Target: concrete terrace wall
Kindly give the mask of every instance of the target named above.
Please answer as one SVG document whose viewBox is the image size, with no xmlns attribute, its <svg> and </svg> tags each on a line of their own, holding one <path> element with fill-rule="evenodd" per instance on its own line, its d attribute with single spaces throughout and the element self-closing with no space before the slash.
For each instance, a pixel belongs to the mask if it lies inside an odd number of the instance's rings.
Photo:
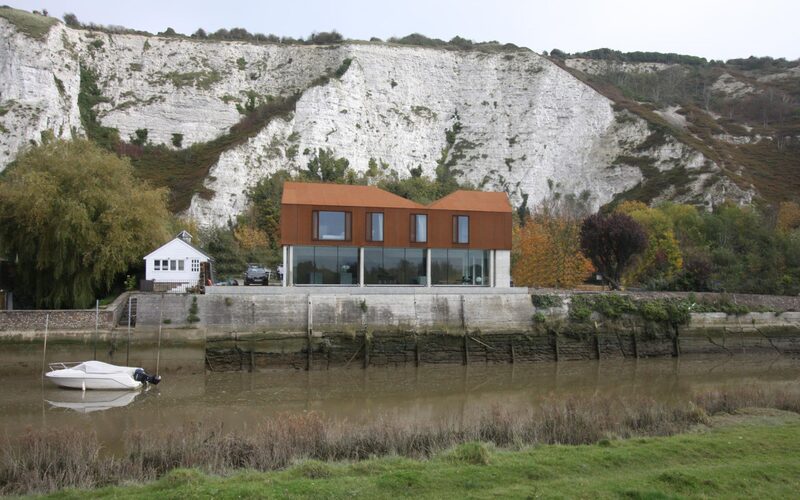
<svg viewBox="0 0 800 500">
<path fill-rule="evenodd" d="M 294 289 L 290 291 L 273 292 L 277 288 L 228 287 L 197 298 L 199 321 L 189 324 L 188 315 L 194 297 L 187 295 L 165 295 L 143 294 L 138 296 L 137 329 L 176 328 L 196 327 L 207 331 L 209 335 L 237 332 L 271 332 L 306 333 L 310 325 L 314 333 L 355 331 L 360 329 L 406 331 L 460 331 L 464 329 L 494 331 L 525 331 L 531 328 L 532 308 L 530 298 L 525 289 L 502 291 L 455 291 L 449 289 L 433 292 L 416 289 L 396 289 L 391 293 L 367 289 L 339 290 L 335 293 L 309 289 Z M 163 317 L 160 310 L 163 303 Z"/>
<path fill-rule="evenodd" d="M 0 313 L 0 338 L 10 346 L 18 343 L 25 350 L 30 343 L 44 340 L 44 318 L 50 313 L 49 343 L 82 344 L 87 354 L 107 353 L 111 362 L 130 347 L 134 356 L 153 356 L 157 349 L 192 348 L 191 362 L 211 370 L 237 370 L 262 368 L 324 369 L 333 365 L 366 367 L 385 364 L 525 362 L 662 357 L 690 354 L 731 356 L 739 353 L 800 356 L 800 312 L 751 313 L 738 316 L 721 313 L 693 313 L 689 325 L 681 325 L 676 332 L 669 324 L 649 324 L 634 316 L 613 321 L 594 315 L 589 321 L 571 322 L 567 320 L 569 292 L 560 291 L 565 305 L 537 311 L 530 294 L 550 294 L 554 291 L 518 289 L 432 288 L 348 288 L 210 287 L 207 295 L 136 293 L 137 321 L 128 345 L 126 326 L 116 327 L 127 299 L 124 295 L 100 314 L 99 335 L 94 335 L 94 311 L 13 311 Z M 775 307 L 770 298 L 749 297 L 751 306 Z M 774 298 L 786 307 L 794 307 L 796 298 Z M 548 320 L 540 324 L 533 320 L 536 312 L 542 312 Z M 746 300 L 737 295 L 737 304 Z"/>
</svg>

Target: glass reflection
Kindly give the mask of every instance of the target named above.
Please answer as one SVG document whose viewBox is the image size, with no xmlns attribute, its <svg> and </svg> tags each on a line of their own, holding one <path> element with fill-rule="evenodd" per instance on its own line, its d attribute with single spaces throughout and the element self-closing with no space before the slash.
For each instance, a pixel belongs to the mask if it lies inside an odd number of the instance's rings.
<svg viewBox="0 0 800 500">
<path fill-rule="evenodd" d="M 306 284 L 329 285 L 354 285 L 358 283 L 358 249 L 353 247 L 296 246 L 293 250 L 293 268 L 294 284 L 302 285 Z"/>
</svg>

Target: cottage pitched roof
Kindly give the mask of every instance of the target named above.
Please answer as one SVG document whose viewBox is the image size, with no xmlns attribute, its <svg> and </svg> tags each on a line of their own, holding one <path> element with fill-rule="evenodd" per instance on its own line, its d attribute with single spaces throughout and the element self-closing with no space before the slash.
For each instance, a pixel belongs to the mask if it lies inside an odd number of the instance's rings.
<svg viewBox="0 0 800 500">
<path fill-rule="evenodd" d="M 458 190 L 428 205 L 428 208 L 433 209 L 460 211 L 499 212 L 511 212 L 512 210 L 507 194 L 504 192 L 489 192 Z"/>
<path fill-rule="evenodd" d="M 285 182 L 283 189 L 282 204 L 354 207 L 418 208 L 422 208 L 424 206 L 373 186 L 350 185 L 319 183 Z"/>
<path fill-rule="evenodd" d="M 156 249 L 147 255 L 143 257 L 143 260 L 146 260 L 152 257 L 156 254 L 162 249 L 168 246 L 175 244 L 184 245 L 198 254 L 208 259 L 209 261 L 214 262 L 213 258 L 201 250 L 197 248 L 193 245 L 184 241 L 178 237 L 176 237 Z"/>
</svg>

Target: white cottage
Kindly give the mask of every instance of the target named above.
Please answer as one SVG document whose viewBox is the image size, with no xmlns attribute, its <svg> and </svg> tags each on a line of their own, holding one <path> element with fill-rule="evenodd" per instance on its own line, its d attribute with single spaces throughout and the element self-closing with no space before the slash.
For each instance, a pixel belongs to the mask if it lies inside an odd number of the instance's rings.
<svg viewBox="0 0 800 500">
<path fill-rule="evenodd" d="M 191 243 L 192 236 L 185 229 L 175 238 L 144 257 L 146 281 L 153 283 L 153 291 L 183 293 L 189 288 L 204 284 L 211 275 L 210 268 L 213 259 L 195 247 Z"/>
</svg>

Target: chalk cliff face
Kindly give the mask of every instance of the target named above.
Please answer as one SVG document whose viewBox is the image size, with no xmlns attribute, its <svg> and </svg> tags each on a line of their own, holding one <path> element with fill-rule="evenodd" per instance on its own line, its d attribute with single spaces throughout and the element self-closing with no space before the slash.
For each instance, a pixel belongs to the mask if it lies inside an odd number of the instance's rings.
<svg viewBox="0 0 800 500">
<path fill-rule="evenodd" d="M 145 127 L 150 141 L 172 146 L 173 134 L 182 134 L 182 147 L 217 137 L 242 118 L 236 105 L 302 92 L 294 113 L 286 119 L 274 119 L 252 139 L 223 153 L 204 183 L 215 194 L 208 200 L 195 195 L 187 212 L 203 225 L 221 225 L 245 209 L 247 189 L 278 168 L 301 169 L 318 148 L 329 148 L 339 157 L 347 158 L 354 170 L 365 171 L 371 158 L 404 176 L 417 165 L 431 177 L 444 151 L 464 180 L 485 189 L 506 189 L 518 203 L 526 196 L 530 206 L 548 194 L 552 183 L 560 193 L 588 193 L 595 208 L 637 185 L 645 175 L 638 158 L 652 158 L 648 175 L 683 168 L 691 180 L 678 191 L 667 187 L 660 198 L 713 203 L 725 197 L 750 197 L 721 174 L 719 167 L 698 152 L 668 136 L 659 141 L 647 141 L 652 132 L 645 121 L 626 111 L 615 111 L 612 102 L 542 56 L 529 51 L 486 53 L 361 43 L 329 47 L 262 45 L 88 32 L 56 25 L 43 40 L 29 39 L 0 18 L 0 106 L 7 110 L 0 123 L 7 131 L 0 139 L 0 167 L 4 168 L 25 144 L 51 129 L 60 138 L 83 133 L 77 103 L 80 80 L 79 61 L 97 75 L 97 86 L 107 101 L 95 107 L 101 124 L 118 129 L 122 139 Z M 343 76 L 312 87 L 314 79 L 339 67 L 347 58 L 352 61 Z M 454 141 L 449 146 L 445 133 L 450 130 Z"/>
<path fill-rule="evenodd" d="M 77 55 L 71 47 L 68 30 L 59 24 L 53 27 L 45 39 L 35 41 L 17 31 L 5 19 L 0 19 L 0 171 L 16 157 L 17 153 L 33 141 L 41 141 L 43 131 L 52 131 L 56 137 L 69 138 L 73 130 L 82 132 L 77 100 L 80 81 Z"/>
</svg>

